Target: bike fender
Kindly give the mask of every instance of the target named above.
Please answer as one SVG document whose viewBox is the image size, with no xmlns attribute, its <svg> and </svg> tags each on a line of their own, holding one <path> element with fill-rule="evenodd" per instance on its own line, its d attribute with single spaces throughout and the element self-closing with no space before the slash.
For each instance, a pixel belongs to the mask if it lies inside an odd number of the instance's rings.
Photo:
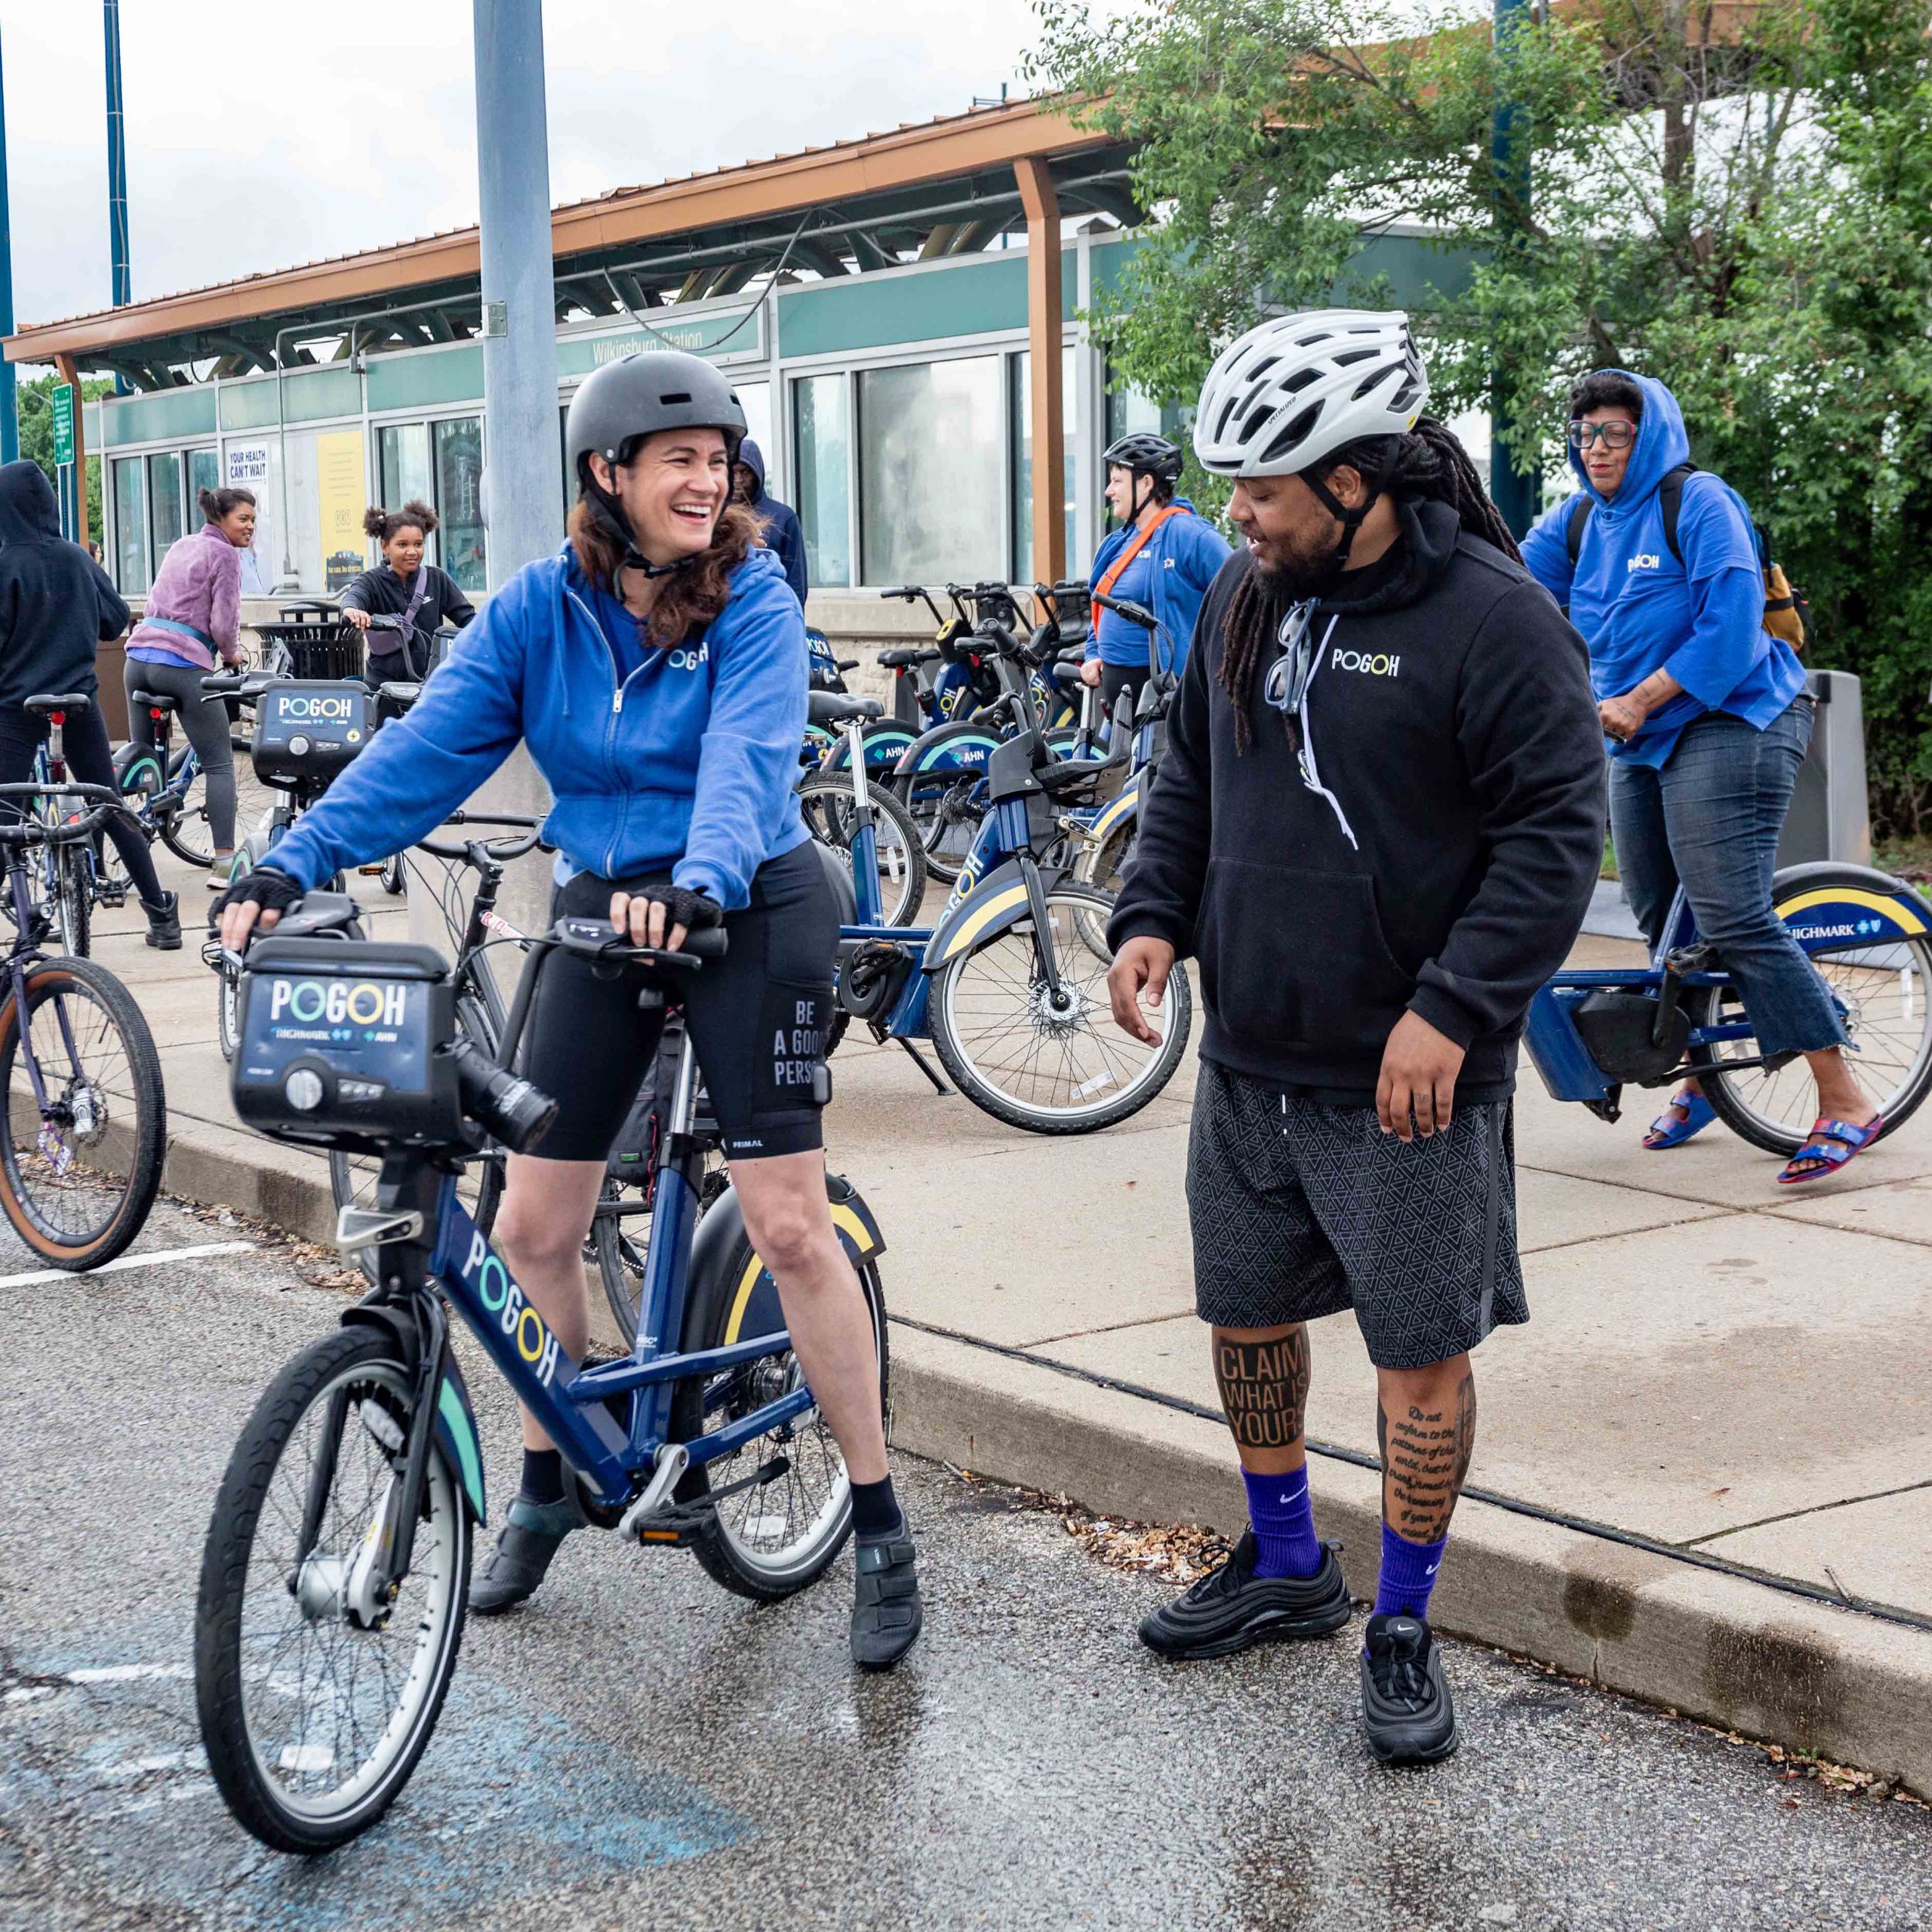
<svg viewBox="0 0 1932 1932">
<path fill-rule="evenodd" d="M 771 1330 L 745 1324 L 747 1314 L 758 1302 L 764 1304 L 761 1319 L 783 1325 L 775 1314 L 777 1291 L 768 1272 L 750 1246 L 735 1187 L 728 1187 L 703 1214 L 693 1241 L 687 1306 L 697 1306 L 698 1290 L 721 1275 L 728 1281 L 730 1312 L 723 1340 L 728 1343 Z M 846 1252 L 856 1266 L 884 1251 L 885 1244 L 877 1222 L 863 1198 L 844 1177 L 827 1173 L 825 1183 L 833 1223 Z"/>
<path fill-rule="evenodd" d="M 1092 820 L 1088 829 L 1097 840 L 1102 839 L 1137 814 L 1140 806 L 1140 783 L 1137 777 L 1130 781 L 1115 797 Z"/>
<path fill-rule="evenodd" d="M 861 728 L 865 761 L 869 771 L 892 770 L 915 740 L 915 733 L 905 724 L 888 718 L 871 721 Z M 823 761 L 825 768 L 838 770 L 847 769 L 850 763 L 848 743 L 842 731 Z"/>
<path fill-rule="evenodd" d="M 920 737 L 906 749 L 894 768 L 896 776 L 940 771 L 981 771 L 992 752 L 1002 741 L 999 734 L 984 726 L 962 721 L 940 726 Z"/>
<path fill-rule="evenodd" d="M 479 1432 L 460 1367 L 452 1351 L 449 1352 L 438 1390 L 435 1435 L 452 1469 L 456 1471 L 465 1503 L 478 1525 L 487 1524 L 486 1496 Z M 380 1303 L 362 1303 L 344 1312 L 340 1321 L 343 1326 L 368 1326 L 386 1333 L 395 1343 L 406 1362 L 414 1367 L 421 1343 L 414 1323 L 405 1309 Z"/>
<path fill-rule="evenodd" d="M 930 938 L 920 964 L 924 973 L 935 972 L 960 953 L 998 934 L 1031 915 L 1026 888 L 1019 857 L 1008 859 L 981 881 L 967 897 L 943 917 Z M 1050 891 L 1064 875 L 1061 869 L 1043 866 L 1038 868 L 1043 888 Z"/>
<path fill-rule="evenodd" d="M 1849 939 L 1861 941 L 1921 937 L 1932 932 L 1932 909 L 1910 886 L 1880 870 L 1834 862 L 1822 862 L 1780 869 L 1774 883 L 1777 915 L 1806 950 L 1829 950 Z"/>
</svg>

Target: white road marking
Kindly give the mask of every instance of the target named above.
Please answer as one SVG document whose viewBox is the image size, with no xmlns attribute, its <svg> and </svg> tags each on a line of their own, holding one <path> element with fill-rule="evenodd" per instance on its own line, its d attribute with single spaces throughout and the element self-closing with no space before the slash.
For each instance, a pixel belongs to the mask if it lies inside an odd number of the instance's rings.
<svg viewBox="0 0 1932 1932">
<path fill-rule="evenodd" d="M 74 1270 L 54 1269 L 36 1271 L 0 1278 L 0 1289 L 67 1279 L 83 1278 L 98 1274 L 146 1267 L 171 1262 L 250 1252 L 255 1244 L 245 1241 L 192 1246 L 176 1250 L 123 1257 L 77 1276 Z"/>
</svg>

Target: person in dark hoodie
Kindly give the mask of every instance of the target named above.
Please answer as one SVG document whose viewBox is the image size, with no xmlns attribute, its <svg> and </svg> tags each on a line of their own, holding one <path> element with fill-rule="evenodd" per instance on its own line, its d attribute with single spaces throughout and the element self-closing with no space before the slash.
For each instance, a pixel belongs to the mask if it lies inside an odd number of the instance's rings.
<svg viewBox="0 0 1932 1932">
<path fill-rule="evenodd" d="M 808 586 L 806 552 L 800 521 L 792 507 L 765 492 L 765 463 L 757 442 L 748 438 L 741 444 L 733 470 L 735 498 L 752 509 L 761 524 L 761 541 L 777 555 L 787 580 L 802 609 L 806 603 Z"/>
<path fill-rule="evenodd" d="M 98 644 L 121 637 L 128 629 L 131 614 L 100 564 L 82 546 L 61 537 L 54 490 L 37 463 L 23 460 L 0 466 L 0 783 L 22 783 L 32 779 L 35 753 L 49 734 L 47 719 L 24 709 L 24 700 L 35 694 L 83 694 L 91 701 L 85 712 L 68 713 L 63 732 L 66 761 L 72 776 L 80 782 L 112 787 L 115 782 L 107 734 L 99 711 L 96 655 Z M 133 817 L 117 814 L 107 827 L 149 918 L 148 945 L 176 950 L 182 943 L 176 895 L 161 888 L 146 838 Z"/>
<path fill-rule="evenodd" d="M 1404 315 L 1331 310 L 1275 318 L 1230 345 L 1210 371 L 1193 429 L 1201 467 L 1235 479 L 1229 514 L 1246 540 L 1208 595 L 1169 723 L 1169 741 L 1109 931 L 1115 1017 L 1141 1039 L 1177 958 L 1195 955 L 1207 1015 L 1187 1171 L 1198 1313 L 1212 1324 L 1212 1361 L 1248 1490 L 1251 1525 L 1223 1567 L 1143 1621 L 1143 1641 L 1170 1657 L 1222 1656 L 1264 1639 L 1327 1634 L 1348 1623 L 1351 1598 L 1334 1554 L 1315 1539 L 1304 1461 L 1311 1318 L 1352 1308 L 1377 1369 L 1383 1468 L 1382 1571 L 1361 1662 L 1361 1719 L 1370 1750 L 1385 1762 L 1433 1762 L 1457 1748 L 1456 1718 L 1426 1610 L 1475 1441 L 1472 1349 L 1495 1325 L 1528 1318 L 1516 1241 L 1511 1103 L 1517 1040 L 1533 993 L 1562 962 L 1587 909 L 1601 854 L 1604 768 L 1583 642 L 1527 571 L 1461 445 L 1422 412 L 1427 379 Z"/>
</svg>

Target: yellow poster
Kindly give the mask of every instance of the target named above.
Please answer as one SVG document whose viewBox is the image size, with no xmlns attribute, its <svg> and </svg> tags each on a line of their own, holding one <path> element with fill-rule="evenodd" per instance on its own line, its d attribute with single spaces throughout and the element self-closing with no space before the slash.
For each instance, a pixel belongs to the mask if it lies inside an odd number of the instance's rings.
<svg viewBox="0 0 1932 1932">
<path fill-rule="evenodd" d="M 331 595 L 343 589 L 366 567 L 361 521 L 365 508 L 362 435 L 358 430 L 321 434 L 316 440 L 319 525 L 326 589 Z"/>
</svg>

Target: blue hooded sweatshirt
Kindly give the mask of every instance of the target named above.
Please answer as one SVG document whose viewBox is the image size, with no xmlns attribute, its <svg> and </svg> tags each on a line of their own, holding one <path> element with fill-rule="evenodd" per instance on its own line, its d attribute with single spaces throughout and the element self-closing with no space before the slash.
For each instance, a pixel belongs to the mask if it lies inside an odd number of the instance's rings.
<svg viewBox="0 0 1932 1932">
<path fill-rule="evenodd" d="M 702 635 L 673 648 L 646 648 L 611 635 L 612 601 L 595 592 L 568 545 L 558 555 L 525 566 L 491 598 L 404 718 L 387 724 L 318 804 L 273 848 L 272 863 L 309 890 L 337 871 L 402 850 L 430 832 L 525 740 L 555 797 L 543 832 L 572 869 L 622 878 L 669 870 L 677 885 L 709 893 L 728 911 L 744 907 L 756 869 L 807 840 L 793 787 L 807 712 L 807 651 L 802 614 L 773 553 L 754 549 L 731 574 L 729 601 Z"/>
<path fill-rule="evenodd" d="M 1149 608 L 1162 626 L 1156 638 L 1161 666 L 1178 674 L 1186 663 L 1201 604 L 1208 587 L 1231 553 L 1229 545 L 1186 499 L 1177 499 L 1183 514 L 1167 519 L 1142 548 L 1109 594 Z M 1086 657 L 1118 666 L 1144 666 L 1148 660 L 1146 632 L 1113 614 L 1097 610 Z M 1090 574 L 1090 588 L 1096 586 L 1131 538 L 1131 526 L 1123 526 L 1101 542 Z"/>
<path fill-rule="evenodd" d="M 808 593 L 806 551 L 799 519 L 792 506 L 765 493 L 765 463 L 758 443 L 748 437 L 740 445 L 737 460 L 752 470 L 757 483 L 749 505 L 763 522 L 763 542 L 778 556 L 786 579 L 802 608 Z"/>
<path fill-rule="evenodd" d="M 1566 537 L 1576 494 L 1540 518 L 1521 546 L 1524 565 L 1567 614 L 1589 646 L 1592 685 L 1599 701 L 1626 693 L 1660 669 L 1684 687 L 1682 694 L 1652 712 L 1629 740 L 1605 740 L 1611 758 L 1657 768 L 1668 761 L 1684 728 L 1709 710 L 1730 712 L 1762 731 L 1784 712 L 1804 685 L 1804 673 L 1789 647 L 1763 628 L 1763 571 L 1749 515 L 1740 497 L 1716 475 L 1700 471 L 1685 478 L 1677 530 L 1681 563 L 1666 541 L 1658 487 L 1667 472 L 1689 459 L 1689 444 L 1678 401 L 1662 382 L 1622 371 L 1643 395 L 1642 414 L 1623 481 L 1611 499 L 1591 488 L 1578 450 L 1569 459 L 1592 507 L 1573 571 Z"/>
</svg>

